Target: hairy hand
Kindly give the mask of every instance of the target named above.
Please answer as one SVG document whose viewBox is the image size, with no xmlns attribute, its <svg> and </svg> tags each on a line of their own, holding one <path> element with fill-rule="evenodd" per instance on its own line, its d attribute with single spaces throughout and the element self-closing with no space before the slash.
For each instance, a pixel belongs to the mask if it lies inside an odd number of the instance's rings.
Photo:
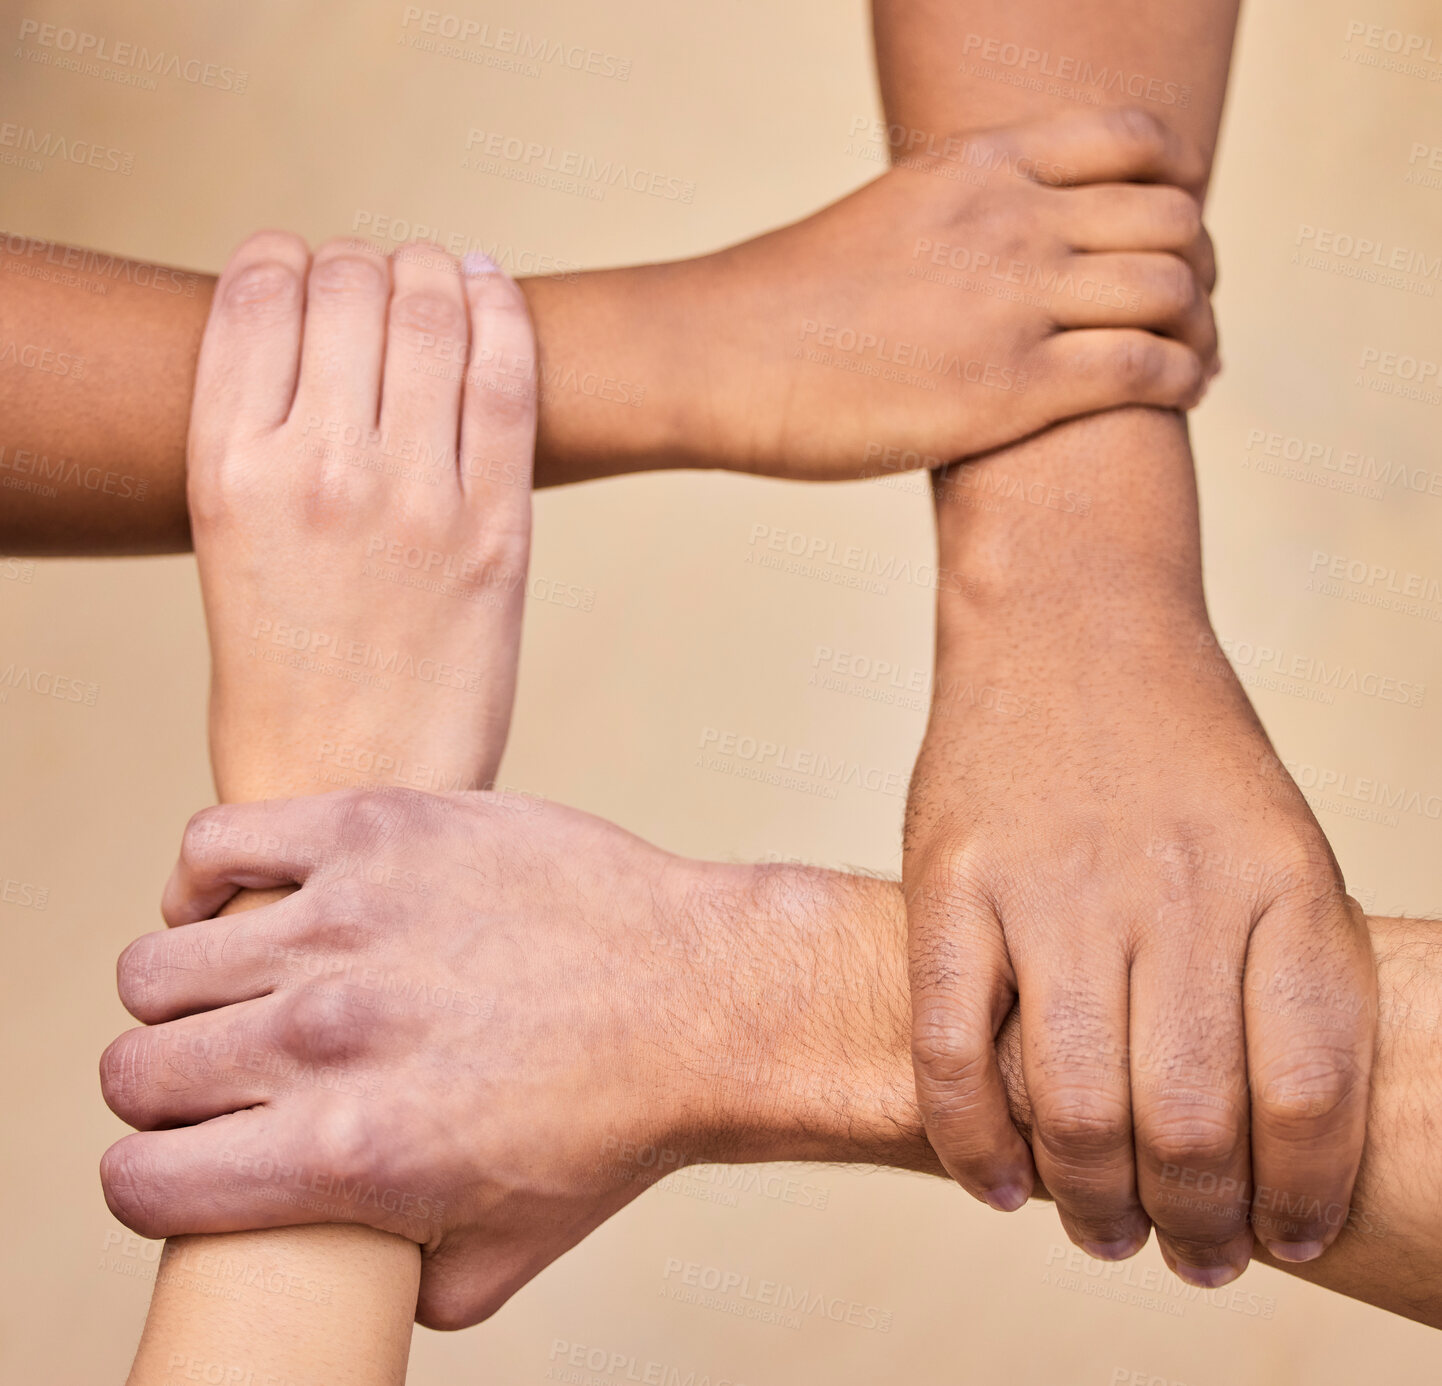
<svg viewBox="0 0 1442 1386">
<path fill-rule="evenodd" d="M 440 1328 L 473 1324 L 663 1173 L 702 1158 L 714 1144 L 712 1087 L 695 1079 L 715 1052 L 744 1062 L 725 1015 L 700 1015 L 690 970 L 654 941 L 688 927 L 689 866 L 601 821 L 539 801 L 387 790 L 205 810 L 193 819 L 164 903 L 171 929 L 137 939 L 118 966 L 122 1000 L 146 1026 L 118 1038 L 102 1061 L 103 1088 L 113 1111 L 140 1129 L 107 1152 L 101 1171 L 108 1202 L 120 1219 L 147 1237 L 336 1221 L 366 1223 L 423 1244 L 420 1321 Z M 301 883 L 288 898 L 236 916 L 210 918 L 236 888 Z"/>
</svg>

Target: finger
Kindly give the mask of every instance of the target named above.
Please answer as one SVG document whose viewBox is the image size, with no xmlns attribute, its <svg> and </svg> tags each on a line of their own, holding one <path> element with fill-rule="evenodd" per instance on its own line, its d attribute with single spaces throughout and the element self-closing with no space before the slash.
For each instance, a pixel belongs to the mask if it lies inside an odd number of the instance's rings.
<svg viewBox="0 0 1442 1386">
<path fill-rule="evenodd" d="M 1201 206 L 1192 195 L 1175 186 L 1118 183 L 1089 185 L 1046 192 L 1065 242 L 1078 252 L 1185 252 L 1201 239 L 1203 230 Z"/>
<path fill-rule="evenodd" d="M 260 911 L 193 923 L 183 928 L 156 931 L 136 939 L 121 953 L 117 966 L 118 995 L 128 1012 L 144 1024 L 153 1025 L 268 994 L 289 966 L 297 962 L 291 942 L 299 923 L 310 914 L 308 905 L 296 894 Z"/>
<path fill-rule="evenodd" d="M 1253 1247 L 1247 1212 L 1251 1194 L 1245 1074 L 1246 1059 L 1240 991 L 1216 987 L 1216 971 L 1179 948 L 1169 952 L 1163 944 L 1142 949 L 1133 962 L 1130 985 L 1131 1094 L 1140 1197 L 1168 1264 L 1187 1284 L 1210 1289 L 1229 1283 L 1245 1270 Z"/>
<path fill-rule="evenodd" d="M 385 343 L 385 316 L 390 294 L 390 273 L 387 258 L 377 248 L 352 237 L 325 242 L 314 254 L 307 284 L 306 312 L 300 376 L 290 417 L 308 432 L 322 431 L 321 436 L 349 429 L 371 430 L 377 422 L 380 379 Z"/>
<path fill-rule="evenodd" d="M 1213 240 L 1204 226 L 1196 240 L 1179 252 L 1192 266 L 1202 290 L 1209 296 L 1215 291 L 1218 281 L 1218 273 Z"/>
<path fill-rule="evenodd" d="M 1045 377 L 1052 406 L 1050 422 L 1126 405 L 1144 405 L 1172 409 L 1190 409 L 1201 396 L 1206 380 L 1203 362 L 1189 346 L 1137 328 L 1096 328 L 1061 331 L 1036 347 L 1037 373 Z"/>
<path fill-rule="evenodd" d="M 1154 329 L 1176 322 L 1195 304 L 1201 294 L 1193 270 L 1181 257 L 1169 253 L 1089 253 L 1070 256 L 1063 263 L 1049 309 L 1056 324 L 1069 328 L 1121 326 Z"/>
<path fill-rule="evenodd" d="M 249 237 L 235 250 L 219 278 L 198 360 L 190 432 L 190 466 L 201 467 L 239 432 L 258 435 L 280 426 L 289 412 L 299 366 L 305 297 L 304 286 L 310 258 L 305 241 L 286 232 L 265 231 Z"/>
<path fill-rule="evenodd" d="M 101 1056 L 100 1071 L 102 1093 L 112 1112 L 133 1126 L 147 1130 L 202 1121 L 264 1102 L 276 1092 L 277 1068 L 266 1061 L 275 1048 L 266 1042 L 278 1003 L 274 997 L 265 997 L 161 1025 L 131 1030 L 117 1038 Z"/>
<path fill-rule="evenodd" d="M 453 478 L 464 370 L 470 344 L 469 316 L 457 261 L 434 244 L 419 242 L 399 248 L 392 257 L 393 290 L 387 323 L 384 376 L 380 415 L 382 431 L 389 437 L 404 439 L 416 452 L 425 468 Z"/>
<path fill-rule="evenodd" d="M 191 818 L 183 834 L 180 856 L 163 892 L 162 915 L 171 927 L 213 918 L 223 904 L 242 889 L 261 889 L 290 884 L 302 884 L 333 849 L 339 828 L 356 803 L 356 793 L 344 791 L 325 796 L 217 806 L 200 811 Z"/>
<path fill-rule="evenodd" d="M 1133 106 L 1071 112 L 1043 121 L 991 133 L 992 138 L 1000 137 L 1017 157 L 1017 169 L 1039 182 L 1056 185 L 1128 182 L 1166 183 L 1189 189 L 1200 188 L 1207 174 L 1206 160 L 1197 145 L 1146 111 Z"/>
<path fill-rule="evenodd" d="M 130 1135 L 113 1145 L 101 1160 L 101 1179 L 108 1207 L 121 1222 L 146 1238 L 225 1232 L 314 1223 L 368 1223 L 425 1245 L 439 1235 L 444 1206 L 431 1187 L 405 1167 L 388 1167 L 383 1144 L 366 1126 L 366 1108 L 333 1094 L 313 1093 L 302 1104 L 284 1101 L 227 1115 L 191 1127 Z"/>
<path fill-rule="evenodd" d="M 466 374 L 460 438 L 461 482 L 469 505 L 490 529 L 528 539 L 530 530 L 531 492 L 538 409 L 536 339 L 526 301 L 518 286 L 484 255 L 474 254 L 466 257 L 464 286 L 471 319 L 471 354 Z"/>
<path fill-rule="evenodd" d="M 1128 1022 L 1127 961 L 1119 943 L 1056 959 L 1047 969 L 1017 966 L 1023 1044 L 1023 1071 L 1033 1107 L 1033 1149 L 1038 1173 L 1055 1200 L 1063 1225 L 1073 1241 L 1097 1259 L 1118 1260 L 1134 1254 L 1146 1241 L 1149 1226 L 1139 1200 L 1135 1176 L 1127 1046 Z"/>
<path fill-rule="evenodd" d="M 1010 1009 L 1015 992 L 1002 931 L 993 911 L 967 889 L 924 889 L 909 904 L 914 1066 L 919 1103 L 929 1138 L 946 1171 L 972 1195 L 1000 1211 L 1014 1211 L 1030 1198 L 1036 1180 L 1030 1152 L 1012 1123 L 995 1051 L 995 1036 Z"/>
<path fill-rule="evenodd" d="M 1374 1052 L 1377 1003 L 1375 966 L 1362 912 L 1355 902 L 1326 887 L 1299 891 L 1271 908 L 1254 929 L 1247 954 L 1244 987 L 1249 1072 L 1252 1086 L 1252 1159 L 1255 1187 L 1251 1217 L 1257 1235 L 1277 1259 L 1293 1263 L 1315 1259 L 1345 1226 L 1364 1139 L 1368 1092 Z"/>
<path fill-rule="evenodd" d="M 1192 267 L 1181 257 L 1167 253 L 1081 254 L 1070 257 L 1057 280 L 1050 302 L 1050 313 L 1057 324 L 1067 329 L 1117 327 L 1144 328 L 1180 342 L 1195 353 L 1209 377 L 1217 349 L 1217 335 L 1211 301 L 1201 288 Z"/>
<path fill-rule="evenodd" d="M 304 1134 L 289 1113 L 270 1107 L 255 1107 L 180 1129 L 131 1134 L 109 1148 L 101 1160 L 101 1182 L 109 1209 L 125 1225 L 144 1237 L 157 1238 L 190 1234 L 241 1231 L 318 1221 L 342 1222 L 354 1219 L 354 1200 L 328 1199 L 320 1169 L 305 1163 Z M 314 1175 L 317 1189 L 307 1187 Z"/>
</svg>

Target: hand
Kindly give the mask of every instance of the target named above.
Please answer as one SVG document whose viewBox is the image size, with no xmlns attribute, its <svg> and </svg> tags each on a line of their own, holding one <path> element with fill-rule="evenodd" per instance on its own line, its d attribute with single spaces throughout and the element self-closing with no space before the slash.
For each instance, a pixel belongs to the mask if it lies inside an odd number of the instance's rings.
<svg viewBox="0 0 1442 1386">
<path fill-rule="evenodd" d="M 122 1035 L 101 1062 L 106 1101 L 140 1131 L 112 1146 L 101 1165 L 108 1204 L 122 1222 L 150 1237 L 318 1222 L 362 1222 L 424 1244 L 419 1321 L 451 1329 L 473 1324 L 658 1177 L 697 1160 L 747 1158 L 760 1125 L 757 1089 L 784 1067 L 799 1009 L 783 983 L 789 967 L 805 985 L 817 966 L 792 965 L 776 918 L 752 918 L 764 905 L 752 869 L 683 862 L 591 817 L 546 803 L 519 810 L 488 794 L 437 796 L 392 790 L 204 810 L 191 823 L 163 908 L 170 929 L 139 938 L 119 962 L 121 999 L 147 1027 Z M 222 920 L 210 917 L 239 887 L 303 886 L 283 901 Z M 830 1105 L 819 1081 L 813 1090 L 819 1128 Z M 746 985 L 783 1000 L 743 1000 Z"/>
<path fill-rule="evenodd" d="M 1190 1284 L 1214 1288 L 1246 1267 L 1254 1232 L 1280 1260 L 1313 1260 L 1343 1227 L 1362 1146 L 1375 1021 L 1375 974 L 1364 921 L 1302 796 L 1280 767 L 1236 680 L 1216 652 L 1200 600 L 1167 602 L 1145 594 L 1056 620 L 1057 604 L 975 613 L 963 640 L 938 662 L 938 701 L 916 773 L 905 861 L 918 1092 L 932 1144 L 957 1181 L 998 1208 L 1018 1207 L 1032 1187 L 1032 1158 L 1009 1120 L 992 1041 L 1018 994 L 1025 1078 L 1034 1108 L 1034 1161 L 1073 1241 L 1101 1259 L 1123 1259 L 1144 1245 L 1151 1218 L 1167 1263 Z M 975 686 L 1007 690 L 1006 713 L 946 716 L 945 690 Z"/>
<path fill-rule="evenodd" d="M 314 255 L 294 236 L 270 232 L 251 237 L 235 252 L 218 285 L 198 367 L 189 444 L 189 502 L 212 651 L 211 743 L 217 784 L 223 799 L 328 789 L 361 779 L 464 789 L 491 781 L 504 744 L 513 697 L 529 543 L 531 462 L 535 431 L 534 341 L 524 301 L 514 284 L 485 261 L 464 277 L 453 259 L 428 244 L 409 245 L 389 259 L 357 241 L 330 241 Z"/>
<path fill-rule="evenodd" d="M 712 400 L 712 417 L 692 430 L 711 454 L 740 469 L 820 479 L 929 467 L 1011 443 L 1060 419 L 1131 403 L 1183 409 L 1196 402 L 1214 366 L 1217 340 L 1209 300 L 1215 269 L 1197 201 L 1180 188 L 1200 179 L 1201 157 L 1144 111 L 1095 111 L 958 138 L 929 156 L 910 158 L 866 187 L 803 222 L 698 262 L 713 300 L 694 395 Z"/>
</svg>

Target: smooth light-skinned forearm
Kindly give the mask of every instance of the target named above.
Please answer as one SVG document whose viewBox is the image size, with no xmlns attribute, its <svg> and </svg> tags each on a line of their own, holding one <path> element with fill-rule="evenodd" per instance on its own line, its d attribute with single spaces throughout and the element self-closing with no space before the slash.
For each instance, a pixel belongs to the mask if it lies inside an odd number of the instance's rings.
<svg viewBox="0 0 1442 1386">
<path fill-rule="evenodd" d="M 185 444 L 198 352 L 216 282 L 214 277 L 124 260 L 120 257 L 13 236 L 0 241 L 0 547 L 7 553 L 95 555 L 184 551 L 191 546 L 185 495 Z M 702 261 L 522 280 L 538 333 L 541 410 L 535 484 L 545 486 L 664 466 L 707 464 L 688 441 L 705 432 L 685 424 L 680 412 L 705 394 L 690 374 L 703 333 L 692 332 Z M 407 464 L 407 439 L 378 437 L 368 449 L 399 466 Z M 436 342 L 438 367 L 455 369 L 455 343 Z M 316 420 L 318 437 L 335 422 Z"/>
<path fill-rule="evenodd" d="M 351 1386 L 404 1386 L 420 1270 L 419 1247 L 403 1238 L 362 1225 L 314 1224 L 220 1235 L 170 1238 L 164 1248 L 148 1313 L 126 1386 L 171 1386 L 194 1379 L 323 1383 Z M 285 897 L 289 890 L 242 891 L 220 913 L 241 913 Z M 217 1274 L 223 1274 L 231 1294 L 215 1295 Z"/>
<path fill-rule="evenodd" d="M 909 1051 L 910 1013 L 906 979 L 904 902 L 899 886 L 864 878 L 790 868 L 753 868 L 765 873 L 759 928 L 741 947 L 766 952 L 733 959 L 735 975 L 752 978 L 733 999 L 775 1022 L 765 1041 L 771 1057 L 763 1081 L 748 1093 L 739 1081 L 731 1091 L 740 1146 L 732 1159 L 869 1162 L 940 1174 L 916 1104 Z M 1368 921 L 1379 969 L 1381 1007 L 1379 1042 L 1362 1167 L 1344 1230 L 1322 1258 L 1303 1266 L 1270 1264 L 1335 1291 L 1442 1328 L 1442 1185 L 1431 1152 L 1434 1117 L 1442 1104 L 1442 967 L 1437 950 L 1442 922 L 1377 918 Z M 1031 1111 L 1021 1071 L 1021 1033 L 1015 1010 L 1000 1033 L 999 1054 L 1013 1118 L 1025 1134 L 1031 1130 Z M 1191 1188 L 1196 1171 L 1177 1170 L 1178 1187 Z"/>
</svg>

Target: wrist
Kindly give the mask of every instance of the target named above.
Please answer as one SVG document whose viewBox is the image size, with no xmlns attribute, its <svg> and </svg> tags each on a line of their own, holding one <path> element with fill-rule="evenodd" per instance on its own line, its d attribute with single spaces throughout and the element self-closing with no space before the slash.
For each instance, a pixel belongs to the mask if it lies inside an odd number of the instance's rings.
<svg viewBox="0 0 1442 1386">
<path fill-rule="evenodd" d="M 794 1160 L 881 1164 L 931 1170 L 935 1164 L 915 1103 L 909 1048 L 910 1012 L 905 971 L 905 923 L 900 893 L 893 884 L 808 868 L 696 864 L 691 884 L 689 913 L 697 925 L 698 953 L 710 961 L 693 973 L 697 1014 L 706 1018 L 705 1059 L 697 1078 L 711 1095 L 700 1146 L 703 1159 L 720 1164 Z"/>
<path fill-rule="evenodd" d="M 1049 627 L 1092 609 L 1116 608 L 1204 619 L 1197 506 L 1191 455 L 1183 422 L 1173 414 L 1151 409 L 1126 409 L 1062 424 L 1004 451 L 935 473 L 933 485 L 938 538 L 939 616 L 944 621 L 1041 619 Z"/>
<path fill-rule="evenodd" d="M 275 708 L 267 715 L 250 708 L 243 717 L 230 717 L 217 707 L 211 722 L 212 761 L 218 797 L 224 803 L 325 794 L 346 788 L 409 788 L 434 793 L 462 792 L 487 787 L 494 773 L 493 757 L 482 757 L 420 735 L 406 736 L 393 728 L 377 730 L 373 725 L 349 726 L 341 722 L 329 723 L 321 734 L 293 724 L 293 709 Z"/>
<path fill-rule="evenodd" d="M 707 321 L 695 298 L 706 275 L 705 261 L 695 260 L 518 280 L 536 328 L 539 419 L 536 452 L 537 487 L 681 465 L 722 466 L 725 460 L 703 454 L 694 403 L 704 395 L 705 374 L 691 369 L 712 346 L 698 327 Z"/>
</svg>

